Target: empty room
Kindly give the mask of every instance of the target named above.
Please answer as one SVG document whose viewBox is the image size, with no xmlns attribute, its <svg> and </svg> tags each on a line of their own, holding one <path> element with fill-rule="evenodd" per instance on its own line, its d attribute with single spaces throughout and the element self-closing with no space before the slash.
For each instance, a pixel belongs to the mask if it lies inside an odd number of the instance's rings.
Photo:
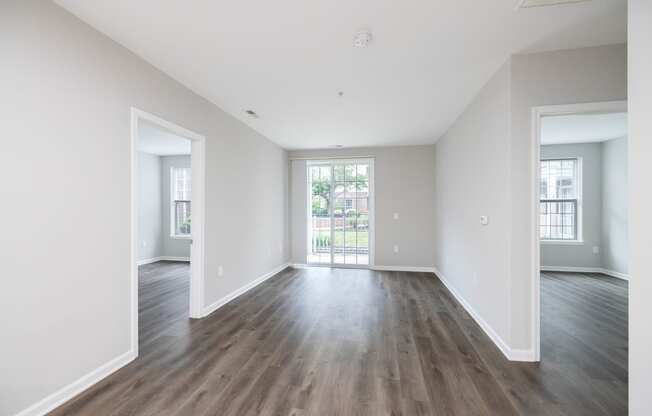
<svg viewBox="0 0 652 416">
<path fill-rule="evenodd" d="M 652 245 L 652 7 L 649 0 L 460 0 L 264 2 L 117 0 L 0 0 L 0 107 L 4 132 L 0 157 L 3 186 L 2 289 L 0 293 L 0 416 L 118 416 L 529 415 L 646 416 L 652 413 L 652 286 L 648 262 Z"/>
</svg>

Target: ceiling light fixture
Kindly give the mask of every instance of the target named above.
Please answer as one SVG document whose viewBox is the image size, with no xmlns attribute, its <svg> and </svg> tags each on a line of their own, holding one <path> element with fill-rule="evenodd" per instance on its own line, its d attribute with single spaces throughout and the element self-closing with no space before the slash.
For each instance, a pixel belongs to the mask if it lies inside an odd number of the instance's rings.
<svg viewBox="0 0 652 416">
<path fill-rule="evenodd" d="M 372 32 L 368 29 L 360 29 L 356 34 L 354 38 L 354 42 L 353 43 L 355 47 L 360 48 L 365 48 L 370 44 L 373 39 Z"/>
</svg>

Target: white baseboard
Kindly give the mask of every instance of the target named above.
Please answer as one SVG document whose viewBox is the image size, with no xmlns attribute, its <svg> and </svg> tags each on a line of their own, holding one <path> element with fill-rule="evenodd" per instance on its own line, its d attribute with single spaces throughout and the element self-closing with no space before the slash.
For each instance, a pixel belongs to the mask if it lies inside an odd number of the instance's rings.
<svg viewBox="0 0 652 416">
<path fill-rule="evenodd" d="M 464 308 L 499 349 L 508 360 L 513 361 L 523 361 L 530 362 L 535 361 L 535 355 L 533 350 L 523 350 L 511 349 L 509 346 L 498 334 L 475 310 L 461 295 L 436 267 L 434 268 L 434 273 L 442 282 Z"/>
<path fill-rule="evenodd" d="M 384 271 L 393 271 L 414 272 L 435 273 L 435 267 L 406 266 L 394 266 L 374 265 L 369 268 L 373 270 Z"/>
<path fill-rule="evenodd" d="M 599 273 L 624 280 L 629 281 L 629 275 L 611 270 L 603 268 L 591 267 L 580 267 L 558 266 L 541 266 L 540 269 L 542 271 L 572 272 L 583 273 Z"/>
<path fill-rule="evenodd" d="M 300 263 L 291 263 L 290 266 L 297 269 L 316 268 L 323 267 L 346 268 L 365 269 L 381 271 L 393 271 L 416 272 L 434 273 L 435 269 L 432 267 L 408 266 L 391 266 L 375 265 L 367 267 L 354 266 L 348 265 L 332 265 L 328 264 L 322 265 L 312 265 Z"/>
<path fill-rule="evenodd" d="M 191 258 L 187 257 L 163 256 L 159 256 L 153 258 L 140 260 L 136 262 L 138 266 L 149 264 L 160 261 L 180 261 L 189 262 Z"/>
<path fill-rule="evenodd" d="M 284 263 L 265 274 L 257 278 L 257 279 L 238 289 L 208 306 L 203 309 L 202 317 L 204 317 L 212 313 L 218 309 L 232 300 L 238 297 L 262 283 L 278 273 L 283 270 L 290 266 L 290 263 Z"/>
<path fill-rule="evenodd" d="M 46 414 L 84 391 L 121 368 L 133 361 L 138 356 L 132 349 L 96 369 L 31 406 L 15 415 L 16 416 L 41 416 Z"/>
</svg>

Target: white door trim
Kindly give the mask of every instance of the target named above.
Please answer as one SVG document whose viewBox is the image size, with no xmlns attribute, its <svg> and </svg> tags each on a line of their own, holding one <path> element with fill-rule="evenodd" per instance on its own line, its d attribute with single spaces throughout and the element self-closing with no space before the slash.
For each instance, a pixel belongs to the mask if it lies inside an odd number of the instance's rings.
<svg viewBox="0 0 652 416">
<path fill-rule="evenodd" d="M 540 331 L 540 251 L 539 228 L 539 191 L 540 171 L 539 167 L 541 138 L 541 118 L 548 116 L 553 116 L 579 114 L 593 114 L 623 112 L 627 112 L 627 101 L 609 101 L 607 102 L 595 102 L 585 103 L 541 106 L 533 107 L 531 114 L 531 124 L 532 128 L 531 137 L 532 146 L 531 159 L 531 177 L 533 182 L 531 198 L 532 202 L 531 223 L 534 227 L 531 244 L 531 252 L 533 263 L 531 278 L 531 341 L 534 352 L 534 361 L 540 361 L 541 348 Z"/>
<path fill-rule="evenodd" d="M 138 156 L 137 144 L 138 138 L 138 125 L 141 120 L 147 121 L 175 134 L 191 140 L 191 163 L 193 186 L 193 196 L 192 214 L 193 218 L 192 237 L 190 289 L 190 318 L 201 318 L 204 305 L 205 240 L 205 136 L 196 133 L 149 113 L 132 107 L 131 112 L 131 272 L 131 314 L 131 346 L 137 357 L 138 354 L 138 263 L 137 259 L 138 237 Z"/>
</svg>

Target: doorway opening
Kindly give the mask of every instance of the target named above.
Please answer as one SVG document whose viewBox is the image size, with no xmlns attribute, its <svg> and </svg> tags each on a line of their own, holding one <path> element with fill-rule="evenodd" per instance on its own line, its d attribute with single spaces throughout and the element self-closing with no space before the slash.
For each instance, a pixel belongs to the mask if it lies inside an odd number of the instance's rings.
<svg viewBox="0 0 652 416">
<path fill-rule="evenodd" d="M 312 265 L 319 265 L 345 267 L 368 267 L 373 265 L 374 245 L 374 166 L 373 159 L 350 159 L 346 160 L 312 160 L 307 162 L 308 210 L 308 249 L 307 264 Z"/>
<path fill-rule="evenodd" d="M 132 250 L 131 299 L 132 348 L 137 352 L 140 347 L 176 325 L 188 325 L 188 318 L 203 318 L 203 291 L 205 262 L 204 253 L 205 137 L 138 109 L 131 109 L 131 150 L 132 154 L 131 177 L 131 246 Z"/>
<path fill-rule="evenodd" d="M 532 291 L 532 340 L 536 361 L 546 361 L 553 368 L 563 368 L 567 364 L 575 368 L 577 380 L 590 379 L 593 372 L 600 371 L 610 378 L 623 400 L 627 398 L 627 349 L 628 268 L 627 143 L 627 102 L 619 101 L 538 107 L 533 109 L 533 213 L 533 253 L 534 265 Z"/>
</svg>

